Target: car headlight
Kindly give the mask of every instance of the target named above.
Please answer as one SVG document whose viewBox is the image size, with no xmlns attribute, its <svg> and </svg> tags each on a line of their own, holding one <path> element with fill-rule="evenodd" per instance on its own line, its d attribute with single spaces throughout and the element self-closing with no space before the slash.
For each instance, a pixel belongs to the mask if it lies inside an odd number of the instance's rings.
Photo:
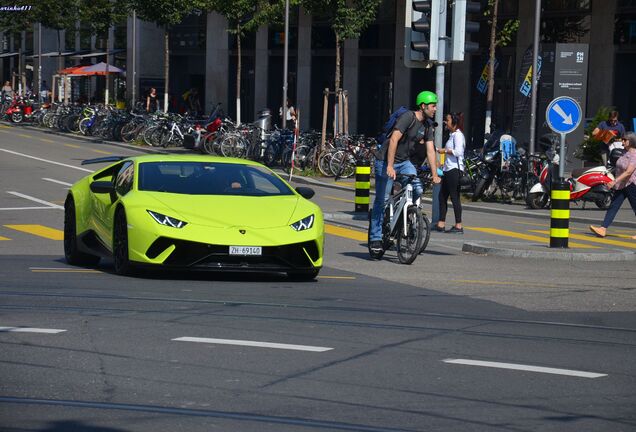
<svg viewBox="0 0 636 432">
<path fill-rule="evenodd" d="M 314 220 L 315 218 L 313 214 L 311 215 L 306 217 L 290 225 L 293 229 L 297 231 L 301 231 L 309 229 L 313 226 Z"/>
<path fill-rule="evenodd" d="M 149 210 L 146 210 L 156 222 L 162 225 L 168 226 L 176 228 L 183 228 L 187 223 L 178 219 L 164 215 L 160 213 Z"/>
</svg>

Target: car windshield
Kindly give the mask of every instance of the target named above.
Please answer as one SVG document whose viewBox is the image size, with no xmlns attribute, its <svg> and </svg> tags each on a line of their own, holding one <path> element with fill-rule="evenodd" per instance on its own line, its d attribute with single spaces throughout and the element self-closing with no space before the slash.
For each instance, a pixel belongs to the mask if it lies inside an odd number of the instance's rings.
<svg viewBox="0 0 636 432">
<path fill-rule="evenodd" d="M 293 195 L 293 191 L 280 179 L 265 168 L 251 165 L 210 162 L 181 161 L 183 162 L 147 162 L 139 164 L 139 176 L 138 189 L 142 191 L 151 191 L 180 194 L 203 195 L 267 196 Z"/>
</svg>

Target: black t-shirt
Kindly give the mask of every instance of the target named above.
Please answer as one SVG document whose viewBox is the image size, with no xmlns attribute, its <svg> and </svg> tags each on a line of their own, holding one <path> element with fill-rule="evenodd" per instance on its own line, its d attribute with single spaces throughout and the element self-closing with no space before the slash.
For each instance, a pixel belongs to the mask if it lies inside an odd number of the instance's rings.
<svg viewBox="0 0 636 432">
<path fill-rule="evenodd" d="M 413 164 L 417 167 L 421 166 L 427 158 L 427 149 L 426 142 L 430 141 L 434 141 L 434 128 L 432 119 L 426 118 L 423 124 L 425 131 L 424 139 L 419 141 L 414 144 L 410 153 L 410 159 Z"/>
<path fill-rule="evenodd" d="M 433 135 L 432 128 L 428 128 L 421 122 L 417 120 L 415 112 L 411 111 L 407 111 L 398 118 L 393 129 L 401 132 L 403 136 L 398 143 L 394 160 L 395 163 L 403 162 L 410 159 L 417 144 L 423 140 L 423 143 L 433 140 Z M 382 150 L 383 161 L 387 159 L 386 157 L 390 141 L 390 137 L 383 143 Z M 423 145 L 424 149 L 424 154 L 426 145 Z"/>
</svg>

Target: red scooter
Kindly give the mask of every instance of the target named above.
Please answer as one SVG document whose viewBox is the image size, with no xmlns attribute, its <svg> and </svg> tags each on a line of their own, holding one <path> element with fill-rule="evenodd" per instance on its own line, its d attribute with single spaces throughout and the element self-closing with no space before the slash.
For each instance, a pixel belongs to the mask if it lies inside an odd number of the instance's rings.
<svg viewBox="0 0 636 432">
<path fill-rule="evenodd" d="M 586 202 L 591 201 L 595 203 L 598 208 L 605 209 L 609 208 L 612 200 L 613 192 L 607 185 L 615 179 L 613 172 L 617 159 L 624 154 L 624 149 L 613 149 L 610 155 L 608 166 L 600 166 L 589 168 L 579 168 L 572 171 L 572 176 L 567 180 L 570 185 L 570 200 L 575 202 L 580 201 Z M 537 209 L 546 207 L 550 201 L 550 194 L 552 177 L 558 175 L 558 154 L 554 155 L 552 162 L 545 165 L 540 174 L 539 182 L 534 185 L 530 190 L 526 198 L 526 203 L 530 208 Z"/>
<path fill-rule="evenodd" d="M 34 114 L 33 105 L 21 97 L 16 97 L 7 109 L 5 113 L 13 123 L 20 123 L 26 120 L 30 120 Z"/>
</svg>

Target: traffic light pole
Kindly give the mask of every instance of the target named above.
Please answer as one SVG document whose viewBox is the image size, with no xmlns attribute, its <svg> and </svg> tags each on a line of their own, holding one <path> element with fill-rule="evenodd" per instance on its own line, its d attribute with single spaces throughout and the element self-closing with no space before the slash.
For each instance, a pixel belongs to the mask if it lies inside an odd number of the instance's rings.
<svg viewBox="0 0 636 432">
<path fill-rule="evenodd" d="M 440 8 L 439 28 L 438 61 L 436 65 L 436 87 L 435 91 L 438 99 L 437 110 L 435 117 L 435 122 L 439 125 L 435 129 L 435 147 L 443 147 L 442 139 L 444 111 L 444 89 L 445 75 L 446 53 L 447 38 L 446 31 L 446 22 L 447 6 L 446 2 L 443 2 Z"/>
</svg>

